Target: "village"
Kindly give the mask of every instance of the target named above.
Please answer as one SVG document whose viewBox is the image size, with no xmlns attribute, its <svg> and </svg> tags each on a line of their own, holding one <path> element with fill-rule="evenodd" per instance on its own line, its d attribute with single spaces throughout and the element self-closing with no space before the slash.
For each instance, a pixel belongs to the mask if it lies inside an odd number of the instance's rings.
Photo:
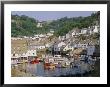
<svg viewBox="0 0 110 87">
<path fill-rule="evenodd" d="M 43 62 L 44 69 L 49 69 L 62 68 L 73 67 L 77 66 L 77 61 L 83 61 L 88 63 L 92 61 L 95 61 L 99 60 L 100 58 L 100 43 L 98 35 L 99 35 L 100 28 L 98 23 L 97 22 L 95 26 L 91 26 L 87 28 L 80 29 L 76 28 L 72 28 L 74 29 L 70 31 L 64 36 L 55 37 L 54 35 L 54 31 L 52 28 L 48 33 L 44 34 L 38 34 L 31 37 L 26 36 L 18 37 L 12 37 L 11 40 L 11 63 L 13 69 L 13 66 L 17 66 L 17 65 L 26 63 L 33 64 L 37 64 Z M 42 27 L 42 24 L 40 23 L 38 23 L 38 27 Z M 91 61 L 89 61 L 90 59 Z M 79 65 L 81 65 L 80 63 Z"/>
</svg>

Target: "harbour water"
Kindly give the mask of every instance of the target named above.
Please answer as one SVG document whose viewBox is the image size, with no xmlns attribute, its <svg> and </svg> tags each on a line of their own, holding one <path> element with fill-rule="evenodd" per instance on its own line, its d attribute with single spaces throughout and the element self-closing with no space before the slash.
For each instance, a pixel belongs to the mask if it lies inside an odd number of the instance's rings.
<svg viewBox="0 0 110 87">
<path fill-rule="evenodd" d="M 56 77 L 69 75 L 73 75 L 80 74 L 80 75 L 86 73 L 84 72 L 89 72 L 90 70 L 90 64 L 86 63 L 82 61 L 80 61 L 80 64 L 76 66 L 71 68 L 69 65 L 67 68 L 62 68 L 48 69 L 44 69 L 44 65 L 43 62 L 41 62 L 37 64 L 33 64 L 27 63 L 28 64 L 23 64 L 16 66 L 18 69 L 22 69 L 26 71 L 24 72 L 28 72 L 35 76 L 40 77 Z"/>
</svg>

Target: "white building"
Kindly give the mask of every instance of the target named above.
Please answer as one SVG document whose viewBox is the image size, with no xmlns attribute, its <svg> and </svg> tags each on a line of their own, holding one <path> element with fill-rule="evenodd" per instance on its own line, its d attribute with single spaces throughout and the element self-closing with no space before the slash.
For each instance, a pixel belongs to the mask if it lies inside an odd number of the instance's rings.
<svg viewBox="0 0 110 87">
<path fill-rule="evenodd" d="M 28 38 L 30 38 L 26 36 L 22 36 L 27 39 Z"/>
<path fill-rule="evenodd" d="M 18 37 L 11 37 L 11 40 L 22 40 L 22 38 Z"/>
<path fill-rule="evenodd" d="M 39 50 L 44 49 L 46 47 L 43 45 L 38 45 L 36 48 Z"/>
<path fill-rule="evenodd" d="M 47 36 L 52 36 L 54 34 L 52 33 L 47 33 Z"/>
<path fill-rule="evenodd" d="M 39 35 L 34 35 L 35 37 L 39 37 Z"/>
<path fill-rule="evenodd" d="M 21 56 L 19 54 L 15 53 L 13 54 L 11 54 L 11 58 L 19 58 Z"/>
<path fill-rule="evenodd" d="M 78 28 L 71 30 L 69 33 L 72 37 L 77 36 L 79 35 L 81 31 L 79 30 L 81 29 L 76 29 Z"/>
<path fill-rule="evenodd" d="M 69 33 L 67 33 L 65 37 L 67 38 L 65 39 L 69 39 L 70 37 Z"/>
<path fill-rule="evenodd" d="M 88 46 L 88 42 L 86 41 L 81 41 L 75 40 L 77 41 L 72 42 L 70 46 L 74 48 L 79 48 L 86 49 Z"/>
<path fill-rule="evenodd" d="M 63 42 L 59 42 L 61 43 L 58 43 L 58 47 L 63 47 L 61 46 L 67 45 Z"/>
<path fill-rule="evenodd" d="M 42 27 L 43 25 L 40 21 L 37 25 L 37 27 Z"/>
<path fill-rule="evenodd" d="M 62 42 L 59 41 L 55 43 L 54 46 L 54 51 L 61 51 L 61 47 L 66 46 L 66 44 L 65 43 L 61 41 Z"/>
<path fill-rule="evenodd" d="M 26 54 L 28 56 L 37 56 L 36 50 L 28 50 Z"/>
<path fill-rule="evenodd" d="M 42 38 L 43 38 L 47 35 L 40 34 L 39 37 Z"/>
<path fill-rule="evenodd" d="M 66 45 L 63 50 L 64 51 L 68 51 L 69 50 L 73 51 L 74 50 L 74 46 L 68 45 Z"/>
<path fill-rule="evenodd" d="M 15 56 L 16 57 L 12 56 L 11 57 L 11 64 L 17 64 L 18 63 L 19 57 Z"/>
<path fill-rule="evenodd" d="M 52 29 L 50 29 L 50 33 L 54 33 L 54 30 Z"/>
<path fill-rule="evenodd" d="M 88 34 L 91 34 L 89 35 L 93 34 L 93 29 L 91 28 L 88 29 Z"/>
<path fill-rule="evenodd" d="M 52 44 L 51 43 L 46 43 L 48 44 L 44 44 L 46 45 L 44 46 L 48 48 L 52 46 Z"/>
<path fill-rule="evenodd" d="M 88 44 L 83 44 L 80 43 L 77 45 L 79 49 L 80 48 L 86 49 L 88 46 Z"/>
<path fill-rule="evenodd" d="M 65 36 L 59 36 L 59 40 L 65 40 Z"/>
<path fill-rule="evenodd" d="M 46 48 L 45 47 L 45 45 L 30 45 L 28 46 L 29 50 L 38 50 Z"/>
<path fill-rule="evenodd" d="M 93 31 L 94 33 L 98 33 L 99 31 L 99 26 L 94 26 L 94 30 Z"/>
<path fill-rule="evenodd" d="M 87 34 L 87 28 L 85 28 L 81 30 L 81 34 Z"/>
<path fill-rule="evenodd" d="M 17 38 L 13 37 L 11 37 L 11 40 L 17 40 Z"/>
<path fill-rule="evenodd" d="M 22 54 L 18 53 L 20 54 L 16 53 L 12 53 L 14 54 L 11 54 L 11 64 L 14 64 L 26 62 L 28 61 L 28 57 L 27 53 L 20 53 Z"/>
</svg>

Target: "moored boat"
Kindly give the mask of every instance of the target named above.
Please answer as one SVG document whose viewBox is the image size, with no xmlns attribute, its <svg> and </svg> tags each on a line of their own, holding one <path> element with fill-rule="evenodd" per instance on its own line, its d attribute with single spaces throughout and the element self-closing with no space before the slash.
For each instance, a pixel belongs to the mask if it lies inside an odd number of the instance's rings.
<svg viewBox="0 0 110 87">
<path fill-rule="evenodd" d="M 55 69 L 55 64 L 51 63 L 44 63 L 44 69 Z"/>
<path fill-rule="evenodd" d="M 39 60 L 35 59 L 29 62 L 32 64 L 36 64 L 39 63 Z"/>
</svg>

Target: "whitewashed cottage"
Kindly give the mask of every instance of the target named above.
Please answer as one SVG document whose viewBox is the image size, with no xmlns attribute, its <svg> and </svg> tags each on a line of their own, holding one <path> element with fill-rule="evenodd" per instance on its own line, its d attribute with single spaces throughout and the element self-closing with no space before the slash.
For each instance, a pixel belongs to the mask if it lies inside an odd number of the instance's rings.
<svg viewBox="0 0 110 87">
<path fill-rule="evenodd" d="M 54 51 L 61 51 L 61 47 L 67 45 L 62 41 L 58 41 L 54 43 Z"/>
<path fill-rule="evenodd" d="M 95 24 L 93 32 L 96 33 L 100 32 L 99 31 L 99 27 L 100 26 L 96 25 Z"/>
<path fill-rule="evenodd" d="M 87 34 L 87 28 L 83 28 L 82 30 L 81 28 L 81 33 L 79 34 Z"/>
</svg>

